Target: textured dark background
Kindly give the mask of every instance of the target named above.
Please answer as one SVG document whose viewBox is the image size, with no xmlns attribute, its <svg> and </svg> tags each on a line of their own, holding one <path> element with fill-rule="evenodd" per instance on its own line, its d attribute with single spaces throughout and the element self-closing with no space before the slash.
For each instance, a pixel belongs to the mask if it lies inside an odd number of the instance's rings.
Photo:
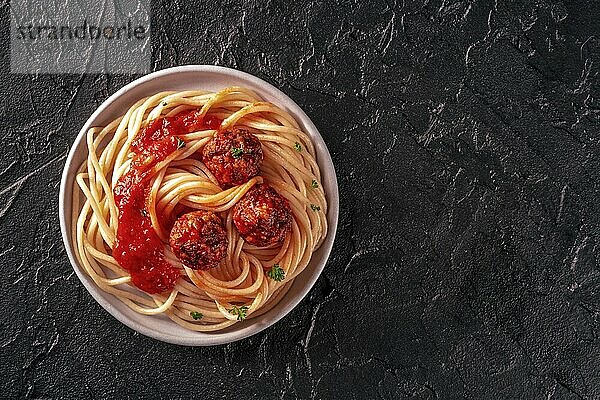
<svg viewBox="0 0 600 400">
<path fill-rule="evenodd" d="M 57 193 L 66 154 L 80 127 L 99 104 L 135 76 L 22 76 L 8 74 L 8 1 L 1 2 L 2 33 L 0 127 L 0 381 L 2 398 L 201 398 L 428 399 L 600 399 L 600 280 L 599 253 L 600 85 L 600 6 L 581 1 L 477 2 L 473 1 L 375 2 L 358 1 L 301 3 L 284 1 L 196 4 L 153 0 L 153 70 L 190 63 L 224 65 L 252 73 L 280 87 L 306 110 L 325 138 L 337 169 L 342 202 L 338 234 L 330 261 L 311 294 L 284 320 L 254 337 L 230 345 L 208 348 L 177 347 L 146 338 L 123 326 L 96 304 L 74 275 L 62 245 L 57 214 Z"/>
</svg>

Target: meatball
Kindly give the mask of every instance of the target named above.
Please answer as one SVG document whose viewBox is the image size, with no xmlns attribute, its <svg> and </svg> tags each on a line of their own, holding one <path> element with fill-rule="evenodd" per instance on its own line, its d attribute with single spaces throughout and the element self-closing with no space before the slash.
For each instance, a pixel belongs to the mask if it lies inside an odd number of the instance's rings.
<svg viewBox="0 0 600 400">
<path fill-rule="evenodd" d="M 291 228 L 292 216 L 290 207 L 287 199 L 278 194 L 277 191 L 267 184 L 263 183 L 252 187 L 234 207 L 233 216 L 233 221 L 240 234 L 247 243 L 260 247 L 265 247 L 283 242 L 287 234 Z"/>
<path fill-rule="evenodd" d="M 194 269 L 206 270 L 216 266 L 224 259 L 227 251 L 228 241 L 226 232 L 219 217 L 211 211 L 195 211 L 183 215 L 177 219 L 170 233 L 170 245 L 172 250 L 182 263 L 188 267 Z"/>
<path fill-rule="evenodd" d="M 257 137 L 252 134 L 247 130 L 243 128 L 236 127 L 225 131 L 216 133 L 214 137 L 203 147 L 202 160 L 223 188 L 228 188 L 245 183 L 254 176 L 258 175 L 263 159 L 263 153 L 260 142 Z"/>
</svg>

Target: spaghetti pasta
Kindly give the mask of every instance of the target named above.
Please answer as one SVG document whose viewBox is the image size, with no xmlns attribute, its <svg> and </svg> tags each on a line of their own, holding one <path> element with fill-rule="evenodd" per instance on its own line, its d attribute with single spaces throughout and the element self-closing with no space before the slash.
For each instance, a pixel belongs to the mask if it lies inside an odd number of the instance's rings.
<svg viewBox="0 0 600 400">
<path fill-rule="evenodd" d="M 268 311 L 285 295 L 294 279 L 303 271 L 327 234 L 327 205 L 313 143 L 291 115 L 273 104 L 262 100 L 250 90 L 239 87 L 231 87 L 217 92 L 199 90 L 162 92 L 138 101 L 123 115 L 105 126 L 90 129 L 87 134 L 88 157 L 79 168 L 73 193 L 72 235 L 76 243 L 75 254 L 84 270 L 101 289 L 115 296 L 134 311 L 147 315 L 163 314 L 187 329 L 198 331 L 218 331 L 246 318 L 252 318 Z M 177 135 L 178 145 L 151 162 L 147 170 L 135 178 L 149 182 L 144 197 L 148 231 L 140 230 L 137 234 L 156 238 L 161 247 L 161 256 L 175 273 L 174 284 L 166 290 L 154 293 L 142 290 L 132 277 L 132 268 L 119 264 L 115 253 L 119 247 L 119 223 L 123 224 L 123 211 L 119 206 L 123 190 L 120 186 L 139 163 L 139 138 L 145 127 L 160 119 L 175 117 L 191 110 L 207 124 Z M 224 258 L 216 267 L 204 270 L 191 268 L 182 264 L 169 245 L 170 226 L 181 210 L 191 211 L 200 210 L 212 211 L 220 217 L 227 236 L 227 250 Z M 265 181 L 285 199 L 291 211 L 291 227 L 282 242 L 266 247 L 257 247 L 245 241 L 236 228 L 233 209 L 245 195 Z M 233 128 L 244 128 L 258 139 L 264 155 L 259 174 L 240 184 L 225 189 L 198 156 L 216 133 Z M 153 268 L 146 268 L 152 277 Z"/>
</svg>

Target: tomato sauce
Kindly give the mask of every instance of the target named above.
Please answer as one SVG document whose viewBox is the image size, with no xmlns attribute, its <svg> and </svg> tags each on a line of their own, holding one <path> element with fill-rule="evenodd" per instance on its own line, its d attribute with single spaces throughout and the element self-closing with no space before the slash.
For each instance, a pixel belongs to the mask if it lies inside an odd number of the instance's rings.
<svg viewBox="0 0 600 400">
<path fill-rule="evenodd" d="M 159 293 L 173 288 L 180 275 L 179 269 L 167 262 L 164 257 L 163 250 L 164 244 L 153 229 L 149 213 L 147 209 L 151 179 L 154 174 L 154 167 L 167 158 L 186 143 L 178 135 L 209 129 L 217 129 L 222 121 L 212 117 L 202 118 L 198 110 L 182 112 L 174 116 L 159 118 L 148 123 L 138 134 L 134 140 L 131 147 L 134 154 L 130 168 L 119 180 L 113 191 L 119 214 L 116 243 L 112 253 L 117 263 L 131 274 L 132 282 L 136 287 L 150 294 Z"/>
</svg>

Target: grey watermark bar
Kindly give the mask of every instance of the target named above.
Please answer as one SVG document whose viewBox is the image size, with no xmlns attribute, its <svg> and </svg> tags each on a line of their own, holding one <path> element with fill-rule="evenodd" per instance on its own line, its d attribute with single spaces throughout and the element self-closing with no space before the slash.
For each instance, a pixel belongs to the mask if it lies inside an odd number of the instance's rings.
<svg viewBox="0 0 600 400">
<path fill-rule="evenodd" d="M 151 61 L 150 34 L 150 0 L 109 0 L 102 2 L 91 0 L 64 0 L 60 2 L 48 2 L 40 0 L 11 0 L 11 73 L 146 73 L 150 71 Z"/>
</svg>

